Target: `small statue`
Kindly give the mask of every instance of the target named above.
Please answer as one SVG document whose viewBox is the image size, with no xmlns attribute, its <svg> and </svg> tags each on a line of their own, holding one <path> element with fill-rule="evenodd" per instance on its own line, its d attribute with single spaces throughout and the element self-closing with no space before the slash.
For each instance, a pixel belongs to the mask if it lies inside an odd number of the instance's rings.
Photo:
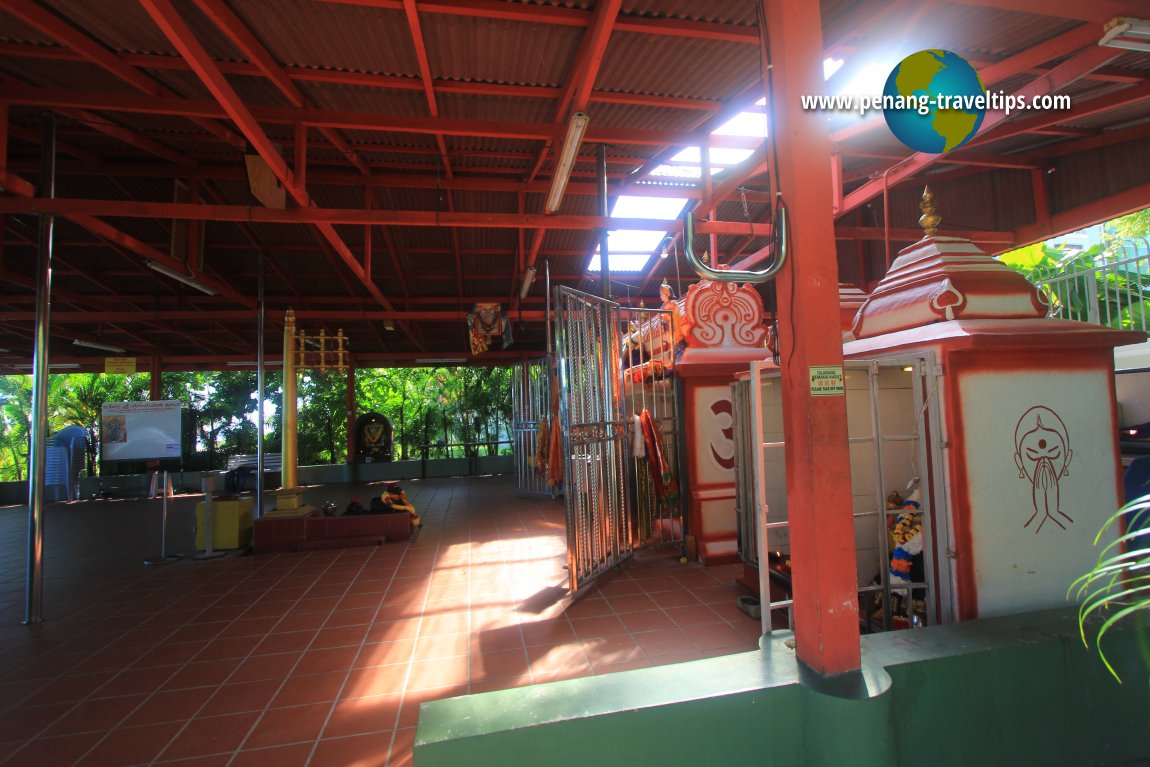
<svg viewBox="0 0 1150 767">
<path fill-rule="evenodd" d="M 406 511 L 410 516 L 412 528 L 417 529 L 422 526 L 421 520 L 416 510 L 407 497 L 406 493 L 398 483 L 390 483 L 386 488 L 381 498 L 382 502 L 393 511 Z"/>
<path fill-rule="evenodd" d="M 685 347 L 685 335 L 684 320 L 678 300 L 675 299 L 671 286 L 665 278 L 660 286 L 660 295 L 661 309 L 670 312 L 670 320 L 671 326 L 668 330 L 669 345 L 673 351 L 673 362 L 678 362 Z"/>
</svg>

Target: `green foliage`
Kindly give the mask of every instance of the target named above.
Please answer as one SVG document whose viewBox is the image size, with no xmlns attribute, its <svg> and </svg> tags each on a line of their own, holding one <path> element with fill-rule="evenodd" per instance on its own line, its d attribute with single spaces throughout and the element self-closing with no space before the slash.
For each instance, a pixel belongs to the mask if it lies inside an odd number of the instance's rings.
<svg viewBox="0 0 1150 767">
<path fill-rule="evenodd" d="M 391 419 L 395 433 L 395 458 L 444 457 L 508 452 L 498 441 L 510 431 L 509 368 L 401 368 L 357 371 L 355 417 L 374 410 Z M 163 373 L 160 398 L 180 400 L 184 409 L 184 467 L 191 470 L 224 468 L 228 455 L 256 453 L 258 404 L 255 371 Z M 122 376 L 66 374 L 49 376 L 48 404 L 50 433 L 74 423 L 85 428 L 89 438 L 87 475 L 99 473 L 99 426 L 103 403 L 147 399 L 150 387 L 149 375 Z M 347 461 L 347 426 L 346 377 L 342 372 L 328 371 L 303 373 L 298 383 L 298 456 L 301 466 Z M 26 480 L 32 396 L 30 376 L 1 376 L 0 381 L 0 482 Z M 268 373 L 265 384 L 265 451 L 276 452 L 281 444 L 279 413 L 283 395 L 280 373 Z"/>
<path fill-rule="evenodd" d="M 386 416 L 394 426 L 395 460 L 429 457 L 442 457 L 500 453 L 499 439 L 510 431 L 510 368 L 467 368 L 402 368 L 359 371 L 357 378 L 357 400 L 361 413 L 376 411 Z"/>
<path fill-rule="evenodd" d="M 1108 223 L 1108 227 L 1116 238 L 1126 239 L 1150 237 L 1150 207 L 1121 217 Z"/>
<path fill-rule="evenodd" d="M 27 469 L 27 454 L 30 432 L 32 389 L 32 376 L 1 376 L 0 381 L 0 480 L 13 481 L 24 481 Z"/>
<path fill-rule="evenodd" d="M 1146 328 L 1150 316 L 1150 275 L 1137 271 L 1137 264 L 1113 266 L 1119 254 L 1099 244 L 1080 252 L 1071 252 L 1039 243 L 999 255 L 999 260 L 1022 274 L 1043 291 L 1051 305 L 1051 317 L 1090 322 L 1120 329 Z"/>
<path fill-rule="evenodd" d="M 1089 647 L 1088 632 L 1092 635 L 1100 659 L 1115 678 L 1122 681 L 1107 657 L 1102 644 L 1103 637 L 1121 622 L 1134 619 L 1143 658 L 1150 672 L 1150 644 L 1140 614 L 1150 611 L 1150 495 L 1126 504 L 1109 518 L 1095 538 L 1095 546 L 1113 530 L 1119 534 L 1102 549 L 1096 565 L 1072 584 L 1070 590 L 1081 603 L 1079 611 L 1079 626 L 1083 643 Z"/>
<path fill-rule="evenodd" d="M 52 432 L 71 424 L 82 426 L 85 430 L 88 442 L 86 454 L 87 476 L 95 476 L 99 455 L 99 429 L 101 421 L 101 410 L 104 403 L 113 402 L 147 400 L 150 386 L 150 374 L 127 375 L 81 374 L 70 374 L 65 376 L 49 376 L 58 383 L 54 397 L 51 388 L 49 396 L 50 409 L 55 411 L 54 423 L 49 427 Z"/>
</svg>

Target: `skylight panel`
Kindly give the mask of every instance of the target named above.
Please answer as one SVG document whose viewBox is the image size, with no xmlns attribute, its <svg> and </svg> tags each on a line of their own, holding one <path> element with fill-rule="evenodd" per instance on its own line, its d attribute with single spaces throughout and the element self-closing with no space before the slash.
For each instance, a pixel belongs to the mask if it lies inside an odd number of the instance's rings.
<svg viewBox="0 0 1150 767">
<path fill-rule="evenodd" d="M 765 137 L 767 133 L 766 115 L 761 112 L 748 112 L 740 113 L 723 125 L 712 131 L 712 135 L 746 136 L 751 137 Z"/>
<path fill-rule="evenodd" d="M 611 272 L 639 272 L 644 269 L 668 233 L 658 231 L 619 229 L 608 232 L 609 267 Z M 684 198 L 645 197 L 625 195 L 618 197 L 611 212 L 612 218 L 674 219 L 679 216 L 688 201 Z M 588 266 L 588 271 L 597 272 L 601 270 L 600 252 L 598 246 Z"/>
</svg>

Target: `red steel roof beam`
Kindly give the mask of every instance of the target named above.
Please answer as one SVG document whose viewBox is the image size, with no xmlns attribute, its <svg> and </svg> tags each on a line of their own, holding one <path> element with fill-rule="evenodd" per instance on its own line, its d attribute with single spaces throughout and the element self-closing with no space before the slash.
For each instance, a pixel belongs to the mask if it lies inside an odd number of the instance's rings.
<svg viewBox="0 0 1150 767">
<path fill-rule="evenodd" d="M 1013 95 L 1025 97 L 1028 103 L 1037 96 L 1055 93 L 1121 53 L 1117 50 L 1094 47 L 1088 48 L 1066 60 L 1046 75 L 1019 88 Z M 883 192 L 884 183 L 892 187 L 939 161 L 945 162 L 947 156 L 916 152 L 883 179 L 874 179 L 846 195 L 839 216 L 851 211 Z M 1006 116 L 1002 111 L 987 111 L 984 119 L 982 138 L 975 139 L 968 147 L 986 143 L 988 135 L 993 135 L 996 131 L 985 132 L 1005 120 Z M 1047 120 L 1049 125 L 1066 120 L 1065 113 L 1052 113 L 1053 117 L 1041 114 L 1038 119 Z M 1004 135 L 1015 135 L 1026 130 L 1022 125 L 1028 120 L 1021 120 L 1007 127 L 1011 132 Z M 1150 85 L 1148 85 L 1145 97 L 1150 97 Z"/>
<path fill-rule="evenodd" d="M 95 170 L 104 164 L 104 159 L 101 155 L 65 142 L 57 140 L 56 147 L 59 152 L 76 158 L 84 162 L 88 172 Z M 14 125 L 10 125 L 8 129 L 10 135 L 38 146 L 42 143 L 42 134 L 37 131 Z M 172 169 L 164 167 L 163 174 L 170 174 Z M 0 109 L 7 109 L 6 104 L 0 104 Z"/>
<path fill-rule="evenodd" d="M 427 51 L 416 5 L 415 0 L 403 0 L 403 9 L 412 39 L 430 115 L 433 119 L 439 117 L 439 112 L 436 100 Z M 452 170 L 443 135 L 437 133 L 435 137 L 447 179 L 452 179 Z"/>
<path fill-rule="evenodd" d="M 1150 99 L 1150 82 L 1142 85 L 1127 88 L 1092 99 L 1075 103 L 1069 110 L 1041 113 L 1025 118 L 1001 124 L 993 130 L 982 132 L 966 146 L 972 147 L 979 146 L 1025 133 L 1034 132 L 1061 122 L 1072 122 L 1076 120 L 1126 107 Z M 1106 52 L 1114 54 L 1119 52 L 1104 48 L 1095 48 L 1096 56 Z M 988 112 L 987 121 L 991 117 Z"/>
<path fill-rule="evenodd" d="M 588 95 L 602 63 L 602 57 L 622 0 L 606 0 L 596 8 L 590 30 L 582 38 L 566 85 L 555 109 L 553 129 L 526 179 L 527 184 L 534 181 L 547 159 L 553 147 L 557 145 L 566 128 L 571 113 L 586 110 Z"/>
<path fill-rule="evenodd" d="M 168 0 L 139 0 L 146 11 L 193 68 L 201 80 L 252 144 L 295 201 L 304 209 L 314 205 L 306 191 L 299 186 L 291 171 L 250 110 L 246 107 L 208 55 L 184 20 Z M 361 265 L 330 223 L 319 223 L 316 227 L 355 276 L 384 307 L 390 309 L 391 305 L 375 284 L 365 279 Z"/>
<path fill-rule="evenodd" d="M 26 23 L 71 48 L 87 59 L 146 94 L 156 96 L 174 93 L 150 77 L 122 61 L 117 55 L 70 24 L 30 0 L 5 0 L 4 9 Z M 243 140 L 227 127 L 208 119 L 191 118 L 193 122 L 235 146 L 243 146 Z"/>
<path fill-rule="evenodd" d="M 500 2 L 493 0 L 454 0 L 450 2 L 425 0 L 418 5 L 419 11 L 427 13 L 439 13 L 540 24 L 586 27 L 592 24 L 592 12 L 579 9 Z M 616 28 L 622 31 L 698 39 L 706 39 L 743 44 L 757 44 L 759 38 L 753 28 L 729 24 L 702 22 L 677 19 L 663 19 L 636 17 L 626 17 L 619 20 Z M 325 2 L 397 10 L 402 8 L 402 0 L 321 0 Z"/>
<path fill-rule="evenodd" d="M 318 109 L 275 107 L 249 107 L 239 104 L 247 119 L 258 126 L 256 121 L 292 125 L 302 122 L 317 127 L 435 135 L 439 133 L 453 136 L 544 140 L 553 134 L 554 125 L 545 123 L 417 117 Z M 60 106 L 149 114 L 192 115 L 219 117 L 228 116 L 228 110 L 217 102 L 204 99 L 185 99 L 165 96 L 145 97 L 132 94 L 109 93 L 39 88 L 16 83 L 5 85 L 3 96 L 8 103 L 53 108 Z M 591 127 L 585 139 L 592 143 L 662 147 L 697 143 L 697 134 L 673 131 Z M 723 137 L 722 146 L 746 146 L 750 142 L 744 137 Z M 268 148 L 275 149 L 265 137 L 261 140 Z"/>
<path fill-rule="evenodd" d="M 415 77 L 307 68 L 303 66 L 279 66 L 280 70 L 293 81 L 313 82 L 378 88 L 382 89 L 423 91 L 423 83 Z M 435 92 L 477 96 L 507 96 L 517 98 L 556 99 L 562 90 L 555 86 L 536 86 L 481 82 L 464 82 L 433 78 Z M 589 101 L 629 105 L 710 111 L 721 108 L 722 102 L 709 99 L 642 94 L 619 93 L 607 91 L 592 91 Z M 0 42 L 0 55 L 35 59 L 77 61 L 86 60 L 83 56 L 63 48 L 23 43 Z M 157 54 L 122 54 L 120 60 L 135 67 L 192 72 L 187 62 L 175 57 Z M 217 61 L 223 74 L 260 77 L 265 75 L 256 64 L 244 61 Z M 1130 78 L 1115 72 L 1111 79 L 1122 77 L 1124 82 Z"/>
<path fill-rule="evenodd" d="M 1007 58 L 979 69 L 979 76 L 987 87 L 1029 70 L 1039 65 L 1082 49 L 1096 42 L 1100 35 L 1099 30 L 1083 25 L 1023 50 Z M 886 125 L 881 115 L 875 115 L 847 126 L 831 133 L 832 144 L 838 145 Z M 849 154 L 849 150 L 841 148 L 843 152 Z"/>
<path fill-rule="evenodd" d="M 251 32 L 238 16 L 220 0 L 196 0 L 198 7 L 232 42 L 255 66 L 260 74 L 268 78 L 289 100 L 296 107 L 314 107 L 274 59 L 266 48 Z M 366 175 L 370 175 L 370 170 L 341 136 L 331 129 L 321 129 L 321 133 L 358 169 Z"/>
<path fill-rule="evenodd" d="M 1091 0 L 1087 3 L 1080 0 L 947 0 L 953 4 L 977 6 L 1034 14 L 1040 16 L 1054 17 L 1098 23 L 1103 23 L 1117 16 L 1143 16 L 1147 13 L 1145 3 L 1138 0 Z M 1095 37 L 1101 37 L 1100 31 Z"/>
<path fill-rule="evenodd" d="M 52 212 L 73 222 L 114 246 L 125 249 L 143 258 L 153 260 L 180 271 L 185 270 L 185 265 L 171 256 L 104 222 L 92 215 L 79 212 L 71 200 L 57 199 L 62 205 Z M 0 185 L 17 196 L 0 199 L 0 202 L 17 203 L 22 200 L 33 201 L 37 199 L 33 186 L 23 179 L 0 169 Z M 242 305 L 254 307 L 255 301 L 237 292 L 206 275 L 199 274 L 190 276 Z M 124 201 L 129 204 L 139 204 L 132 201 Z"/>
</svg>

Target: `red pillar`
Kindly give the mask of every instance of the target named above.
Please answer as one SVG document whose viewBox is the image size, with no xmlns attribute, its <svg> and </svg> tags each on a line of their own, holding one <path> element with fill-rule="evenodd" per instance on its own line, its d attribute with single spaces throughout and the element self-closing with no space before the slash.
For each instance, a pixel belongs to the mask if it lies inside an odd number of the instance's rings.
<svg viewBox="0 0 1150 767">
<path fill-rule="evenodd" d="M 162 370 L 161 361 L 159 356 L 153 356 L 150 360 L 150 391 L 149 396 L 150 400 L 157 401 L 162 398 Z"/>
<path fill-rule="evenodd" d="M 819 2 L 810 0 L 767 0 L 765 7 L 773 79 L 773 124 L 768 127 L 778 145 L 778 178 L 790 219 L 790 261 L 777 279 L 781 330 L 783 417 L 786 436 L 787 487 L 792 561 L 794 565 L 794 613 L 797 657 L 822 676 L 843 673 L 860 668 L 856 564 L 845 399 L 842 395 L 811 397 L 811 368 L 843 365 L 841 331 L 838 308 L 838 274 L 832 212 L 831 153 L 826 113 L 802 111 L 800 96 L 824 92 L 822 39 Z"/>
</svg>

